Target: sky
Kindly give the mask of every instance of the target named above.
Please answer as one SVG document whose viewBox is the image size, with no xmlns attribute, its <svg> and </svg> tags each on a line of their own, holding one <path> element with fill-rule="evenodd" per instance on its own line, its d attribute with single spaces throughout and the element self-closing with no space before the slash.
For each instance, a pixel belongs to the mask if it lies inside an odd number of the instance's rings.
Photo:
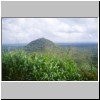
<svg viewBox="0 0 100 100">
<path fill-rule="evenodd" d="M 89 43 L 98 42 L 98 18 L 2 18 L 2 44 L 13 44 L 28 43 L 39 38 L 45 38 L 50 40 L 56 43 Z"/>
</svg>

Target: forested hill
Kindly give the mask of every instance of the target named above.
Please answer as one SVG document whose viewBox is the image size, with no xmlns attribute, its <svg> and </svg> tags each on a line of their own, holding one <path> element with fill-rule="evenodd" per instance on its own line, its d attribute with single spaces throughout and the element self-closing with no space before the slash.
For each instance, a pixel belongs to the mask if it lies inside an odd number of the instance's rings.
<svg viewBox="0 0 100 100">
<path fill-rule="evenodd" d="M 56 48 L 57 48 L 57 45 L 51 41 L 47 39 L 43 38 L 40 38 L 31 42 L 27 45 L 25 46 L 25 50 L 29 52 L 33 52 L 42 51 L 40 52 L 45 51 L 51 51 Z"/>
</svg>

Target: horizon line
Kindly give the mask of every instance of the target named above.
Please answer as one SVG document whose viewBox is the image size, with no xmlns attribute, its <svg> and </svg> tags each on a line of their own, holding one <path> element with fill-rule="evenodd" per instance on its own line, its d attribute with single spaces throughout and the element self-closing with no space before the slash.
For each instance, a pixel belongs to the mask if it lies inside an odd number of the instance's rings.
<svg viewBox="0 0 100 100">
<path fill-rule="evenodd" d="M 98 44 L 98 42 L 55 42 L 53 43 L 58 43 L 71 44 L 89 44 L 87 43 L 91 44 L 89 43 L 94 43 Z M 5 45 L 9 44 L 7 45 L 12 44 L 29 44 L 27 43 L 2 43 L 2 45 L 3 45 L 7 44 Z M 30 42 L 29 41 L 29 43 L 30 43 Z"/>
</svg>

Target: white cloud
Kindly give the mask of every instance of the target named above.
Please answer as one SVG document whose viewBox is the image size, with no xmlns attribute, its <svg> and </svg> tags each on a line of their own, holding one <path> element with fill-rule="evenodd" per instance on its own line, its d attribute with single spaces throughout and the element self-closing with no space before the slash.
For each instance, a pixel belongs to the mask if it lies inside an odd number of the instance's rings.
<svg viewBox="0 0 100 100">
<path fill-rule="evenodd" d="M 44 37 L 55 42 L 97 42 L 98 40 L 98 25 L 97 18 L 3 18 L 2 21 L 2 43 L 28 43 L 38 38 Z"/>
</svg>

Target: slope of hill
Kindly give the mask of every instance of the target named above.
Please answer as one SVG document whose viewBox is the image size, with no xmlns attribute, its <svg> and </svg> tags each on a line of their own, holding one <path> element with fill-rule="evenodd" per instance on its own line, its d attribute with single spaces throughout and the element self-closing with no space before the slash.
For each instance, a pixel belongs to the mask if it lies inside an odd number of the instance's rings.
<svg viewBox="0 0 100 100">
<path fill-rule="evenodd" d="M 25 50 L 29 52 L 36 52 L 41 51 L 42 52 L 47 51 L 51 51 L 57 47 L 56 44 L 55 44 L 51 41 L 47 39 L 43 38 L 40 38 L 31 42 L 26 46 L 25 45 Z"/>
</svg>

